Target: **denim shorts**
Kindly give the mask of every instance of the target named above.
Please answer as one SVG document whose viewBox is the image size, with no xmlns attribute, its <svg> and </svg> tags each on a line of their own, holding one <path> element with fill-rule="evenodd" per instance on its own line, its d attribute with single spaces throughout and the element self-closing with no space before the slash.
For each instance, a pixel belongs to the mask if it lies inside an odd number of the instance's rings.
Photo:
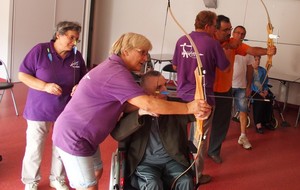
<svg viewBox="0 0 300 190">
<path fill-rule="evenodd" d="M 235 108 L 237 111 L 244 112 L 248 112 L 248 102 L 246 98 L 246 89 L 242 88 L 234 88 L 233 87 L 232 92 L 234 98 L 234 102 Z"/>
<path fill-rule="evenodd" d="M 72 188 L 89 188 L 87 187 L 93 186 L 97 184 L 97 180 L 95 176 L 95 171 L 100 170 L 101 170 L 103 166 L 102 165 L 101 154 L 98 148 L 97 152 L 92 156 L 87 156 L 85 157 L 72 155 L 68 153 L 57 147 L 55 147 L 57 150 L 63 162 L 69 181 Z"/>
</svg>

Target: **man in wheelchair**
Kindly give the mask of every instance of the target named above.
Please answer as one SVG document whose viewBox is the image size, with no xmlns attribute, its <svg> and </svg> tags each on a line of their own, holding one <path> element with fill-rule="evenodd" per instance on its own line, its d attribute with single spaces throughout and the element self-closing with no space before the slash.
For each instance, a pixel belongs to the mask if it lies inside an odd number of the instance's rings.
<svg viewBox="0 0 300 190">
<path fill-rule="evenodd" d="M 187 124 L 195 120 L 194 115 L 156 115 L 143 110 L 138 110 L 128 114 L 120 120 L 118 125 L 111 134 L 118 141 L 126 139 L 125 140 L 127 152 L 126 163 L 126 175 L 128 176 L 125 181 L 125 188 L 130 183 L 132 187 L 139 189 L 156 190 L 168 189 L 187 190 L 194 189 L 193 172 L 190 170 L 183 175 L 175 182 L 175 178 L 183 173 L 190 166 L 190 162 L 187 135 Z M 150 71 L 141 77 L 141 86 L 147 94 L 152 95 L 158 98 L 167 99 L 167 96 L 162 92 L 166 90 L 166 79 L 157 71 Z"/>
</svg>

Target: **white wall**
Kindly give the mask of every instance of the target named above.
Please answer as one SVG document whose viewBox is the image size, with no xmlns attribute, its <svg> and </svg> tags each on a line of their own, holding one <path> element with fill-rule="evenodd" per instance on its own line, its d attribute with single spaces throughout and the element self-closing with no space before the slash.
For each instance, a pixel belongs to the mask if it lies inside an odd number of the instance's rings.
<svg viewBox="0 0 300 190">
<path fill-rule="evenodd" d="M 7 64 L 13 81 L 18 81 L 17 75 L 20 64 L 25 56 L 32 47 L 38 43 L 49 41 L 52 37 L 55 30 L 55 26 L 59 21 L 66 20 L 79 22 L 84 27 L 80 36 L 82 43 L 78 45 L 78 49 L 82 50 L 83 56 L 87 55 L 87 49 L 88 35 L 89 21 L 90 0 L 42 0 L 44 1 L 36 0 L 1 0 L 0 5 L 1 16 L 0 19 L 1 30 L 0 41 L 1 39 L 0 48 L 0 58 L 4 60 Z"/>
<path fill-rule="evenodd" d="M 165 42 L 162 44 L 164 28 L 165 28 L 165 20 L 167 5 L 167 0 L 153 0 L 149 1 L 143 0 L 104 0 L 102 1 L 96 1 L 96 6 L 94 28 L 95 43 L 99 43 L 93 45 L 94 49 L 98 49 L 97 54 L 94 54 L 95 58 L 93 63 L 96 64 L 98 60 L 102 60 L 107 57 L 109 49 L 114 41 L 122 34 L 126 32 L 136 32 L 144 35 L 149 38 L 153 45 L 153 49 L 151 53 L 160 53 L 163 45 L 163 53 L 172 53 L 177 39 L 182 34 L 169 17 L 167 21 Z M 185 28 L 189 31 L 193 31 L 193 21 L 195 16 L 200 9 L 205 9 L 202 0 L 193 0 L 188 4 L 184 1 L 177 1 L 171 1 L 175 4 L 172 7 L 175 15 Z"/>
<path fill-rule="evenodd" d="M 25 0 L 27 1 L 19 0 L 14 0 L 12 37 L 11 41 L 12 45 L 11 55 L 12 77 L 13 81 L 18 81 L 17 75 L 19 67 L 25 56 L 32 47 L 38 43 L 45 42 L 49 41 L 52 37 L 54 31 L 55 21 L 55 3 L 53 3 L 53 0 L 45 0 L 41 1 L 35 0 Z"/>
<path fill-rule="evenodd" d="M 91 57 L 91 64 L 98 64 L 106 58 L 112 44 L 122 33 L 129 32 L 135 32 L 143 34 L 149 38 L 153 45 L 153 50 L 149 53 L 173 53 L 174 47 L 177 40 L 182 34 L 169 15 L 166 20 L 167 0 L 95 0 L 95 15 L 93 27 L 93 39 Z M 16 82 L 16 73 L 18 69 L 18 65 L 29 49 L 36 43 L 49 40 L 52 35 L 53 30 L 53 26 L 57 20 L 65 18 L 74 19 L 83 14 L 86 16 L 89 13 L 82 11 L 78 11 L 74 8 L 79 8 L 85 6 L 88 1 L 76 0 L 66 0 L 62 1 L 52 0 L 0 0 L 0 7 L 1 14 L 0 21 L 0 58 L 7 62 Z M 273 59 L 273 66 L 269 75 L 285 74 L 294 77 L 300 77 L 300 63 L 298 62 L 300 54 L 299 46 L 300 42 L 298 35 L 300 32 L 300 26 L 297 21 L 299 16 L 300 4 L 300 0 L 264 0 L 270 13 L 275 33 L 279 32 L 280 38 L 277 45 L 278 51 L 277 55 Z M 218 0 L 218 9 L 209 9 L 219 14 L 224 14 L 230 18 L 233 26 L 239 25 L 243 25 L 248 29 L 247 38 L 251 40 L 261 41 L 263 42 L 246 42 L 251 45 L 265 47 L 267 17 L 264 9 L 259 0 Z M 178 20 L 189 33 L 194 29 L 194 20 L 197 13 L 202 10 L 206 9 L 202 0 L 171 0 L 171 7 L 175 16 Z M 289 102 L 297 104 L 300 104 L 300 89 L 298 84 L 292 84 L 290 87 L 290 93 Z M 22 24 L 22 27 L 14 26 L 16 31 L 20 36 L 16 37 L 23 42 L 9 41 L 13 34 L 11 30 L 12 23 L 12 16 L 15 14 L 17 22 Z M 17 13 L 12 13 L 12 5 L 14 1 L 22 4 Z M 46 12 L 54 16 L 54 11 L 63 14 L 53 19 L 45 16 Z M 85 39 L 87 39 L 87 31 L 88 27 L 84 27 L 84 31 Z M 44 26 L 44 22 L 51 23 L 51 26 Z M 88 23 L 88 21 L 80 19 L 80 22 Z M 165 38 L 163 43 L 164 29 L 165 31 Z M 82 51 L 87 51 L 84 47 Z M 262 63 L 266 62 L 263 58 Z"/>
<path fill-rule="evenodd" d="M 10 0 L 1 0 L 0 3 L 0 14 L 1 12 L 0 21 L 0 26 L 1 24 L 0 31 L 0 59 L 6 63 L 6 65 L 9 60 L 9 54 L 10 46 L 9 42 L 10 36 L 10 24 L 11 18 L 9 12 L 10 14 L 10 8 L 11 5 Z M 5 76 L 3 70 L 1 70 L 0 73 L 0 78 Z M 8 67 L 10 66 L 8 65 L 7 65 Z"/>
<path fill-rule="evenodd" d="M 165 23 L 167 4 L 167 0 L 103 0 L 96 2 L 96 7 L 94 24 L 93 43 L 93 50 L 91 60 L 92 64 L 97 64 L 104 60 L 107 56 L 111 45 L 122 33 L 129 32 L 135 32 L 140 33 L 149 38 L 153 45 L 153 49 L 150 53 L 160 54 L 161 53 L 173 53 L 176 41 L 183 34 L 174 23 L 174 22 L 168 14 L 166 25 Z M 292 76 L 296 79 L 300 77 L 300 63 L 298 62 L 300 54 L 300 39 L 298 35 L 300 32 L 300 27 L 295 19 L 299 18 L 300 1 L 296 0 L 264 0 L 269 12 L 274 27 L 274 33 L 280 35 L 279 43 L 285 43 L 289 45 L 276 44 L 278 51 L 277 55 L 273 57 L 273 66 L 270 73 L 276 76 L 278 72 Z M 266 47 L 267 32 L 266 34 L 267 16 L 263 6 L 259 0 L 223 0 L 218 2 L 218 9 L 209 9 L 219 14 L 224 14 L 230 18 L 233 27 L 239 25 L 244 25 L 247 30 L 247 38 L 250 40 L 263 41 L 261 42 L 254 42 L 248 41 L 247 43 L 254 46 L 259 46 Z M 171 0 L 171 7 L 175 16 L 178 20 L 189 33 L 194 29 L 194 20 L 197 13 L 206 8 L 202 0 Z M 295 94 L 300 94 L 300 87 L 296 84 L 292 84 L 290 88 L 291 90 L 289 100 L 290 103 L 300 104 L 299 97 Z M 265 58 L 263 58 L 261 63 L 265 64 Z M 165 38 L 163 44 L 163 38 L 165 28 Z"/>
</svg>

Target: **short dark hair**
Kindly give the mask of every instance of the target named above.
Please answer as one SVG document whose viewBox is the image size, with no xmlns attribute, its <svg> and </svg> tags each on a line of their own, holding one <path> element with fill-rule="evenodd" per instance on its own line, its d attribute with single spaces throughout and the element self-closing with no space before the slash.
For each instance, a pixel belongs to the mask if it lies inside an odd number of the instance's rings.
<svg viewBox="0 0 300 190">
<path fill-rule="evenodd" d="M 230 23 L 230 19 L 227 17 L 223 15 L 219 15 L 217 16 L 216 29 L 220 29 L 221 27 L 221 22 L 223 22 Z"/>
</svg>

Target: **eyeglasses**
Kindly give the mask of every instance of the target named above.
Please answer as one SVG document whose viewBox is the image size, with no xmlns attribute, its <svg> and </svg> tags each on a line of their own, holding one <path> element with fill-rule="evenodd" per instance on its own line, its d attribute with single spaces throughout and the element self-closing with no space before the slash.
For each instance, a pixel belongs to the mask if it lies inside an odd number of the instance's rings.
<svg viewBox="0 0 300 190">
<path fill-rule="evenodd" d="M 68 39 L 76 44 L 81 42 L 82 41 L 78 39 L 74 36 L 69 36 L 65 34 L 65 35 Z"/>
<path fill-rule="evenodd" d="M 246 35 L 246 33 L 237 31 L 232 32 L 240 35 Z"/>
<path fill-rule="evenodd" d="M 226 32 L 231 32 L 233 28 L 224 28 L 226 29 L 222 29 L 221 31 Z"/>
<path fill-rule="evenodd" d="M 217 28 L 217 27 L 216 23 L 215 25 L 213 24 L 211 25 L 209 25 L 215 28 Z"/>
<path fill-rule="evenodd" d="M 148 51 L 143 50 L 139 49 L 134 49 L 142 56 L 148 56 Z"/>
</svg>

